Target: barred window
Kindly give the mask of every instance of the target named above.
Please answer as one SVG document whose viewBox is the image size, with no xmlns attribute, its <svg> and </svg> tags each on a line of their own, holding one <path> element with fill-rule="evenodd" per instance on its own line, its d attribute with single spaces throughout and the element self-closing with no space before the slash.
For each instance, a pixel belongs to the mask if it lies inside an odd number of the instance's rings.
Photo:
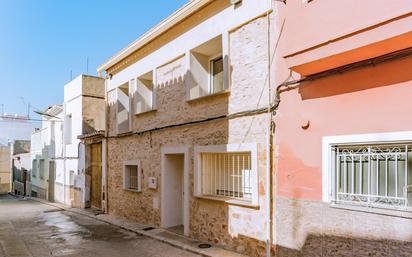
<svg viewBox="0 0 412 257">
<path fill-rule="evenodd" d="M 127 190 L 140 192 L 141 190 L 141 179 L 140 162 L 138 161 L 126 161 L 124 165 L 124 189 Z"/>
<path fill-rule="evenodd" d="M 246 147 L 237 150 L 235 146 L 211 146 L 197 147 L 195 151 L 196 159 L 195 190 L 196 196 L 212 198 L 219 200 L 231 199 L 244 201 L 250 204 L 258 204 L 257 184 L 257 157 L 256 148 L 250 146 L 250 151 Z"/>
<path fill-rule="evenodd" d="M 202 195 L 219 196 L 246 199 L 250 200 L 252 196 L 251 185 L 251 165 L 250 160 L 251 156 L 250 153 L 201 153 L 202 179 Z"/>
<path fill-rule="evenodd" d="M 332 174 L 334 183 L 334 202 L 339 203 L 360 205 L 372 207 L 395 209 L 405 209 L 410 206 L 412 197 L 411 193 L 411 166 L 407 164 L 411 157 L 411 153 L 412 145 L 404 144 L 377 144 L 373 145 L 336 145 L 332 148 L 334 152 L 334 161 Z"/>
</svg>

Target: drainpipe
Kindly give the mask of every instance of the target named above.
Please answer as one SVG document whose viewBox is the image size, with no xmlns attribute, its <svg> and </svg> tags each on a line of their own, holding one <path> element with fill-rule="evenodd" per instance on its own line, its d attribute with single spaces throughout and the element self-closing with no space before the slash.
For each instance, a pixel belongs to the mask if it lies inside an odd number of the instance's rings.
<svg viewBox="0 0 412 257">
<path fill-rule="evenodd" d="M 108 76 L 104 77 L 105 81 L 105 131 L 104 138 L 102 144 L 102 154 L 104 151 L 104 154 L 105 158 L 102 158 L 102 168 L 104 167 L 105 171 L 103 176 L 105 180 L 104 187 L 104 203 L 105 201 L 104 208 L 104 213 L 108 213 L 108 130 L 109 126 L 108 123 L 109 121 L 108 116 L 109 118 L 108 111 L 108 90 L 107 92 L 108 84 L 107 86 L 108 79 L 107 81 L 108 77 Z"/>
<path fill-rule="evenodd" d="M 268 123 L 266 135 L 266 256 L 271 257 L 272 241 L 273 217 L 272 194 L 272 142 L 273 138 L 272 133 L 272 123 L 271 100 L 272 96 L 271 87 L 271 42 L 270 38 L 271 34 L 270 31 L 271 27 L 270 18 L 270 11 L 272 8 L 272 0 L 268 0 L 268 4 L 266 16 L 267 16 L 267 50 L 268 64 L 267 68 L 268 80 L 268 99 L 269 103 L 268 114 Z"/>
</svg>

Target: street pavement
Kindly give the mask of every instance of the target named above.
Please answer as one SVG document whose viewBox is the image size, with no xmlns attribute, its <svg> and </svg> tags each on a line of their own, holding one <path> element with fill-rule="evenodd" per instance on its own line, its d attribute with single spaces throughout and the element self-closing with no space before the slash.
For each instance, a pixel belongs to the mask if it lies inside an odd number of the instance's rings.
<svg viewBox="0 0 412 257">
<path fill-rule="evenodd" d="M 27 199 L 18 198 L 8 195 L 0 195 L 0 257 L 52 257 L 56 256 L 73 257 L 158 257 L 172 256 L 183 257 L 199 256 L 147 237 L 138 235 L 120 228 L 86 216 L 62 210 L 53 206 Z"/>
</svg>

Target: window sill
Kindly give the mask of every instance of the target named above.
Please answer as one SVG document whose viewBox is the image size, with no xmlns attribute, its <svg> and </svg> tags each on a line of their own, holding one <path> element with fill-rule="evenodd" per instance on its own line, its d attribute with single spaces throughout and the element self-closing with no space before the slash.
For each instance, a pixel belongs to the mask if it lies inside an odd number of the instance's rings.
<svg viewBox="0 0 412 257">
<path fill-rule="evenodd" d="M 207 196 L 195 196 L 196 198 L 223 202 L 227 204 L 232 205 L 250 208 L 257 209 L 259 209 L 259 205 L 258 204 L 254 204 L 250 201 L 238 199 L 227 198 L 223 197 Z"/>
<path fill-rule="evenodd" d="M 197 97 L 192 99 L 188 99 L 187 102 L 189 103 L 209 98 L 216 96 L 223 95 L 229 95 L 231 90 L 227 89 L 219 92 L 218 92 L 210 94 L 208 94 L 204 96 Z"/>
<path fill-rule="evenodd" d="M 142 191 L 141 190 L 129 189 L 125 188 L 124 191 L 127 191 L 137 193 L 141 193 Z"/>
<path fill-rule="evenodd" d="M 157 111 L 157 109 L 155 108 L 145 111 L 136 113 L 133 115 L 136 116 L 147 114 L 150 113 Z"/>
<path fill-rule="evenodd" d="M 411 209 L 399 210 L 389 209 L 385 209 L 373 207 L 360 206 L 344 204 L 331 203 L 330 202 L 329 207 L 339 209 L 369 213 L 373 214 L 391 216 L 405 218 L 412 219 L 412 211 Z"/>
</svg>

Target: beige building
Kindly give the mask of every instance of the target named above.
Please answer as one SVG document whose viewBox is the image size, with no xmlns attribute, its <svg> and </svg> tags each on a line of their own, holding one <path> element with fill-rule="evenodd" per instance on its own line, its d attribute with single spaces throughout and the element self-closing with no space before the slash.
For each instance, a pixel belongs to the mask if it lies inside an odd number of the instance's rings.
<svg viewBox="0 0 412 257">
<path fill-rule="evenodd" d="M 11 151 L 9 146 L 6 146 L 0 145 L 0 194 L 2 194 L 10 192 L 11 184 Z"/>
<path fill-rule="evenodd" d="M 272 12 L 270 1 L 251 0 L 235 1 L 221 1 L 193 0 L 99 67 L 99 73 L 106 73 L 106 91 L 108 123 L 103 144 L 102 208 L 109 213 L 153 226 L 163 227 L 184 235 L 253 256 L 265 256 L 266 242 L 270 241 L 271 214 L 268 175 L 271 171 L 269 163 L 270 149 L 269 65 L 270 56 L 268 48 L 270 27 L 268 21 Z"/>
</svg>

